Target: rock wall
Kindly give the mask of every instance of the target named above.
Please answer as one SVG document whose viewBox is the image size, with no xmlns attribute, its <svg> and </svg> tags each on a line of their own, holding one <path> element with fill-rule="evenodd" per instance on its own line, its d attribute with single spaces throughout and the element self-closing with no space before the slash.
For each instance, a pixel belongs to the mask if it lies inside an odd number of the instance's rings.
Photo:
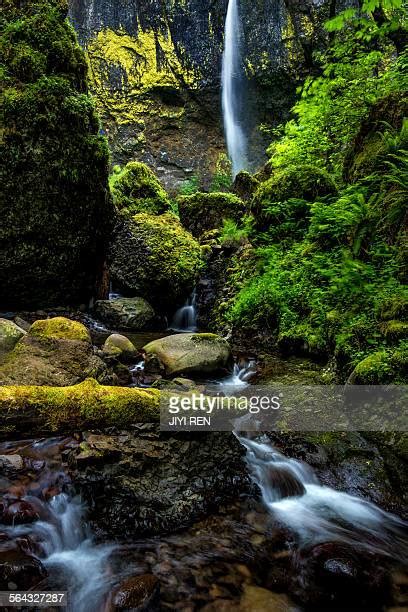
<svg viewBox="0 0 408 612">
<path fill-rule="evenodd" d="M 220 80 L 225 16 L 228 0 L 108 0 L 70 0 L 70 17 L 88 54 L 91 83 L 112 147 L 114 163 L 124 163 L 132 159 L 142 160 L 152 166 L 168 188 L 195 174 L 199 174 L 206 181 L 215 169 L 217 160 L 224 151 L 220 102 Z M 242 37 L 245 50 L 243 68 L 247 76 L 246 99 L 246 129 L 250 138 L 252 159 L 255 167 L 261 163 L 265 146 L 271 139 L 270 128 L 284 121 L 293 102 L 297 84 L 308 72 L 315 70 L 311 51 L 323 47 L 327 39 L 323 24 L 329 16 L 344 8 L 345 0 L 241 0 Z"/>
</svg>

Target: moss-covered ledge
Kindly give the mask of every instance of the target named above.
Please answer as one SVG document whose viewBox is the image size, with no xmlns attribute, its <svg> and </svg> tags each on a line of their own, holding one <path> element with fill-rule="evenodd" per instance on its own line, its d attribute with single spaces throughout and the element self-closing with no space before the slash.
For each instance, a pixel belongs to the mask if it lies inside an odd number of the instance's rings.
<svg viewBox="0 0 408 612">
<path fill-rule="evenodd" d="M 33 386 L 0 386 L 0 439 L 20 436 L 24 437 L 50 433 L 66 433 L 88 428 L 100 428 L 112 426 L 126 427 L 133 423 L 159 421 L 160 390 L 154 389 L 146 389 L 105 386 L 99 385 L 94 379 L 88 379 L 78 385 L 63 387 Z"/>
</svg>

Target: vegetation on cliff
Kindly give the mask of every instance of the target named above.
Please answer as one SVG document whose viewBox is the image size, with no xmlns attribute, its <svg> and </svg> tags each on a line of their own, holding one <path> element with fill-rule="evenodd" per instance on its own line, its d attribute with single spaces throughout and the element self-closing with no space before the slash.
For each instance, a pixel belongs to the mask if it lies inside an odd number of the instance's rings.
<svg viewBox="0 0 408 612">
<path fill-rule="evenodd" d="M 218 308 L 219 323 L 228 321 L 237 330 L 244 328 L 249 335 L 262 333 L 285 353 L 306 353 L 317 357 L 335 355 L 339 377 L 344 378 L 356 368 L 353 380 L 370 383 L 402 381 L 406 364 L 408 296 L 406 286 L 407 259 L 406 207 L 408 188 L 408 126 L 406 122 L 408 81 L 406 48 L 398 42 L 402 36 L 399 26 L 405 22 L 406 14 L 400 9 L 381 11 L 382 19 L 378 19 L 379 2 L 367 14 L 356 17 L 353 10 L 328 23 L 329 30 L 339 30 L 334 43 L 322 59 L 322 75 L 307 80 L 294 110 L 295 117 L 281 129 L 281 137 L 273 142 L 269 150 L 270 160 L 260 184 L 249 203 L 255 223 L 248 235 L 257 255 L 256 274 L 250 269 L 249 279 L 242 288 L 241 275 L 230 274 L 231 299 Z"/>
<path fill-rule="evenodd" d="M 86 303 L 95 292 L 95 285 L 101 272 L 112 213 L 107 181 L 109 154 L 106 141 L 99 133 L 99 124 L 91 98 L 87 94 L 85 57 L 77 42 L 75 33 L 66 20 L 67 6 L 63 0 L 40 0 L 21 3 L 16 0 L 7 0 L 1 10 L 0 69 L 1 79 L 0 102 L 0 154 L 2 161 L 2 195 L 0 207 L 0 282 L 2 289 L 2 306 L 31 308 L 70 303 Z"/>
</svg>

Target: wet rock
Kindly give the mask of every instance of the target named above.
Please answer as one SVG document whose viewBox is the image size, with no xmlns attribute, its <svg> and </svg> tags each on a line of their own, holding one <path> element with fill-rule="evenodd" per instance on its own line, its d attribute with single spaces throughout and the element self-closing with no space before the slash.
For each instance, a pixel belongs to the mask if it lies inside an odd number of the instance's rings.
<svg viewBox="0 0 408 612">
<path fill-rule="evenodd" d="M 18 316 L 17 315 L 14 319 L 15 324 L 20 328 L 25 331 L 28 332 L 31 326 L 31 323 L 30 323 L 24 319 Z"/>
<path fill-rule="evenodd" d="M 16 324 L 9 320 L 1 318 L 0 321 L 0 355 L 12 351 L 19 339 L 25 335 L 25 330 L 20 327 Z"/>
<path fill-rule="evenodd" d="M 95 312 L 98 317 L 114 329 L 127 329 L 135 331 L 142 330 L 152 325 L 155 319 L 155 313 L 153 309 L 147 301 L 140 297 L 135 297 L 131 298 L 117 298 L 113 300 L 101 300 L 96 302 L 95 307 Z"/>
<path fill-rule="evenodd" d="M 7 525 L 25 524 L 30 523 L 40 518 L 38 511 L 35 505 L 34 505 L 28 501 L 20 499 L 12 500 L 3 497 L 3 500 L 0 504 L 0 517 L 1 522 Z"/>
<path fill-rule="evenodd" d="M 106 340 L 103 346 L 103 352 L 110 356 L 114 356 L 120 359 L 125 360 L 130 360 L 135 358 L 138 352 L 132 342 L 125 336 L 118 334 L 111 334 Z"/>
<path fill-rule="evenodd" d="M 276 491 L 277 499 L 291 497 L 302 496 L 306 491 L 304 486 L 293 474 L 289 469 L 282 468 L 276 469 L 278 468 L 271 467 L 265 477 L 266 485 Z"/>
<path fill-rule="evenodd" d="M 0 589 L 6 591 L 12 588 L 18 590 L 27 590 L 33 588 L 47 576 L 46 570 L 39 560 L 21 551 L 11 549 L 9 550 L 3 550 L 0 555 Z"/>
<path fill-rule="evenodd" d="M 112 376 L 104 362 L 94 354 L 88 330 L 82 324 L 63 317 L 35 321 L 27 334 L 19 340 L 13 351 L 8 354 L 7 358 L 0 366 L 0 385 L 34 385 L 65 386 L 74 385 L 90 377 L 106 383 L 110 382 Z"/>
<path fill-rule="evenodd" d="M 75 463 L 80 466 L 94 465 L 100 463 L 113 461 L 119 459 L 121 455 L 120 448 L 113 437 L 105 435 L 91 434 L 84 434 L 84 441 L 79 446 L 79 452 L 75 456 Z"/>
<path fill-rule="evenodd" d="M 297 583 L 295 591 L 302 601 L 310 606 L 332 605 L 346 609 L 353 606 L 355 602 L 359 602 L 360 609 L 378 609 L 389 600 L 391 592 L 391 585 L 386 560 L 382 559 L 371 552 L 362 550 L 341 542 L 326 542 L 300 551 L 295 564 L 297 571 Z"/>
<path fill-rule="evenodd" d="M 161 363 L 167 376 L 192 373 L 192 372 L 205 373 L 212 373 L 227 368 L 232 358 L 230 347 L 226 340 L 214 334 L 205 334 L 190 333 L 173 335 L 151 342 L 143 348 L 145 355 L 145 369 L 148 373 L 152 364 L 155 372 L 157 365 L 157 359 Z"/>
<path fill-rule="evenodd" d="M 108 605 L 108 612 L 115 612 L 118 610 L 131 609 L 137 612 L 144 610 L 151 610 L 156 607 L 159 601 L 160 587 L 158 579 L 152 575 L 147 574 L 128 578 L 123 581 L 112 594 L 110 603 Z"/>
<path fill-rule="evenodd" d="M 91 519 L 110 535 L 137 534 L 159 534 L 190 525 L 197 519 L 248 489 L 249 483 L 243 455 L 245 450 L 231 433 L 216 432 L 206 433 L 180 432 L 172 436 L 159 432 L 158 426 L 146 424 L 131 431 L 111 435 L 121 453 L 120 459 L 86 466 L 80 465 L 76 461 L 77 449 L 72 451 L 70 457 L 71 474 L 74 485 L 89 505 Z"/>
<path fill-rule="evenodd" d="M 274 593 L 264 588 L 256 586 L 248 585 L 245 589 L 238 608 L 239 612 L 296 612 L 300 610 L 285 594 Z"/>
<path fill-rule="evenodd" d="M 10 455 L 0 455 L 0 470 L 2 474 L 9 474 L 18 471 L 22 470 L 24 467 L 24 462 L 22 456 L 15 454 Z"/>
</svg>

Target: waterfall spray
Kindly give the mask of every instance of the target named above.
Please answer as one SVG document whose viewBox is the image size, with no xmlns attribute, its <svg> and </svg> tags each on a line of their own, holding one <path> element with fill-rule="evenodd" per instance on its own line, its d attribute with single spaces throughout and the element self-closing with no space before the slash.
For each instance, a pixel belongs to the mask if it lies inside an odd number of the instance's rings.
<svg viewBox="0 0 408 612">
<path fill-rule="evenodd" d="M 228 151 L 232 164 L 233 177 L 241 170 L 247 167 L 247 145 L 246 138 L 239 121 L 240 109 L 240 103 L 242 99 L 242 59 L 240 45 L 240 22 L 238 6 L 238 0 L 229 0 L 227 15 L 225 25 L 225 35 L 222 74 L 222 103 L 224 127 Z"/>
</svg>

